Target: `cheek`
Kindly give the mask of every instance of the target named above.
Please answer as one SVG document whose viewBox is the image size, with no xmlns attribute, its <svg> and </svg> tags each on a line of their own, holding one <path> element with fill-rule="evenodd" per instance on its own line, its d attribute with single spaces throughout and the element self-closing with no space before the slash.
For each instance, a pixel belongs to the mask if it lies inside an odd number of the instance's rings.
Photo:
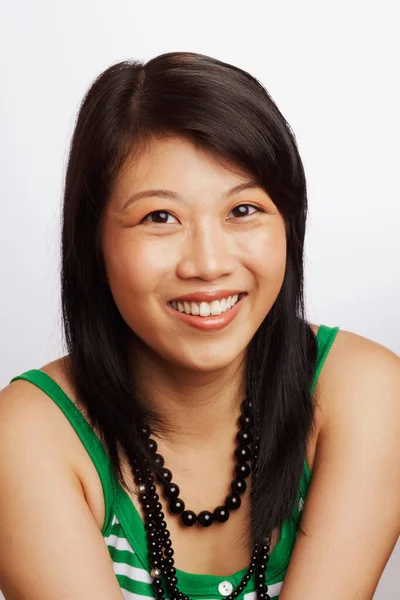
<svg viewBox="0 0 400 600">
<path fill-rule="evenodd" d="M 274 227 L 261 229 L 257 233 L 257 235 L 253 235 L 251 241 L 247 247 L 248 267 L 259 280 L 267 279 L 270 284 L 275 279 L 279 285 L 283 280 L 286 264 L 286 239 L 284 226 L 283 223 Z"/>
<path fill-rule="evenodd" d="M 136 295 L 136 301 L 140 301 L 147 292 L 151 292 L 165 273 L 170 272 L 171 263 L 170 253 L 166 252 L 165 247 L 154 243 L 154 239 L 139 243 L 128 240 L 122 240 L 113 244 L 112 252 L 108 252 L 107 261 L 107 271 L 109 283 L 113 290 L 121 289 L 121 293 L 130 296 L 131 293 Z"/>
</svg>

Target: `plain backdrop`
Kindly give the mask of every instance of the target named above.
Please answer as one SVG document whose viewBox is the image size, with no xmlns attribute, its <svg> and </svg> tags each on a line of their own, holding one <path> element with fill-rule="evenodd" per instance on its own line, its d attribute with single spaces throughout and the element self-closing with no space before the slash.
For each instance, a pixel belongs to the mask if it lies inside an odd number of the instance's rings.
<svg viewBox="0 0 400 600">
<path fill-rule="evenodd" d="M 338 1 L 332 2 L 201 1 L 100 1 L 0 0 L 0 184 L 1 188 L 0 225 L 0 388 L 6 386 L 12 377 L 63 355 L 59 305 L 59 228 L 63 178 L 70 138 L 81 98 L 95 77 L 113 63 L 130 58 L 146 60 L 168 51 L 192 51 L 206 54 L 246 69 L 263 83 L 294 130 L 306 170 L 309 194 L 309 208 L 305 263 L 307 319 L 312 323 L 336 326 L 374 340 L 400 354 L 400 235 L 399 149 L 400 121 L 398 2 Z M 394 600 L 400 598 L 400 550 L 398 544 L 385 570 L 375 596 L 376 600 Z"/>
</svg>

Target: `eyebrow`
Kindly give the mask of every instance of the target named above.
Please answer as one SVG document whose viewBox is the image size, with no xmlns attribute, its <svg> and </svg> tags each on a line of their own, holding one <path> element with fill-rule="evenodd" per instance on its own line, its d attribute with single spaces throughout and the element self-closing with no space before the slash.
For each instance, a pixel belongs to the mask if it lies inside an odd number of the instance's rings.
<svg viewBox="0 0 400 600">
<path fill-rule="evenodd" d="M 136 193 L 131 196 L 123 206 L 121 210 L 124 211 L 134 202 L 142 198 L 151 197 L 157 196 L 163 198 L 177 200 L 183 200 L 182 196 L 176 192 L 168 190 L 162 189 L 155 189 L 151 190 L 147 190 Z M 261 187 L 259 182 L 255 180 L 249 180 L 235 186 L 223 195 L 223 198 L 227 198 L 232 195 L 240 192 L 245 189 L 253 188 L 257 188 Z"/>
</svg>

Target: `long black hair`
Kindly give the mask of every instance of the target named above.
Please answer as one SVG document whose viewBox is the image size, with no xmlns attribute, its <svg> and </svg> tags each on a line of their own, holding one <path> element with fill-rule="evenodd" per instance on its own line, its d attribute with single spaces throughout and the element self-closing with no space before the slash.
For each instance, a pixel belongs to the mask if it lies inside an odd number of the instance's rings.
<svg viewBox="0 0 400 600">
<path fill-rule="evenodd" d="M 133 153 L 140 153 L 149 139 L 172 135 L 184 137 L 224 162 L 235 165 L 252 175 L 267 192 L 284 218 L 287 243 L 287 259 L 284 280 L 278 297 L 248 345 L 246 356 L 246 396 L 252 402 L 259 419 L 259 455 L 251 489 L 251 531 L 253 540 L 261 543 L 267 534 L 292 516 L 305 457 L 307 437 L 314 424 L 314 406 L 310 390 L 316 366 L 316 338 L 304 315 L 303 256 L 307 206 L 306 178 L 293 131 L 262 84 L 246 71 L 206 55 L 186 52 L 170 52 L 158 56 L 145 63 L 131 59 L 110 66 L 95 79 L 82 101 L 73 132 L 65 178 L 62 220 L 61 261 L 61 296 L 64 336 L 69 355 L 70 375 L 77 395 L 93 427 L 97 428 L 120 484 L 127 490 L 121 468 L 121 448 L 126 455 L 132 468 L 132 460 L 151 459 L 139 431 L 146 421 L 152 420 L 154 428 L 163 427 L 155 414 L 149 412 L 135 393 L 128 353 L 128 340 L 135 336 L 118 311 L 107 282 L 100 240 L 102 217 L 119 171 Z"/>
</svg>

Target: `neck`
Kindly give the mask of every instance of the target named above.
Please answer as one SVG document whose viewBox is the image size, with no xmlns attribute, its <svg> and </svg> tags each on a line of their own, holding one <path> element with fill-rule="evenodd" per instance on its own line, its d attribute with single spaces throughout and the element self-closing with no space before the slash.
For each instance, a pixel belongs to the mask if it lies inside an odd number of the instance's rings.
<svg viewBox="0 0 400 600">
<path fill-rule="evenodd" d="M 150 352 L 134 352 L 133 369 L 135 385 L 139 397 L 144 404 L 161 417 L 166 426 L 162 436 L 165 442 L 173 445 L 177 443 L 195 447 L 227 442 L 237 429 L 237 420 L 240 414 L 240 408 L 245 395 L 245 361 L 243 356 L 223 369 L 210 372 L 191 371 L 183 369 L 178 365 L 167 363 Z"/>
</svg>

